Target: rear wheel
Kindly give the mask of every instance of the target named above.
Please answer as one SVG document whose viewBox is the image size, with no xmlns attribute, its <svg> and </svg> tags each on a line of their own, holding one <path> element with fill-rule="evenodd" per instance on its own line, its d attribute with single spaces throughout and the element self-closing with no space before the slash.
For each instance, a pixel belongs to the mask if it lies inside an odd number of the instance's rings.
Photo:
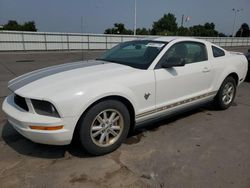
<svg viewBox="0 0 250 188">
<path fill-rule="evenodd" d="M 96 104 L 89 109 L 84 115 L 81 119 L 79 135 L 80 141 L 82 145 L 90 154 L 95 155 L 102 155 L 113 151 L 118 148 L 127 136 L 129 130 L 130 122 L 130 118 L 128 110 L 124 104 L 119 101 L 113 100 L 107 100 Z"/>
<path fill-rule="evenodd" d="M 223 110 L 229 108 L 232 104 L 234 100 L 236 92 L 236 82 L 234 78 L 232 77 L 227 77 L 223 82 L 215 98 L 215 103 L 218 107 L 218 108 Z"/>
</svg>

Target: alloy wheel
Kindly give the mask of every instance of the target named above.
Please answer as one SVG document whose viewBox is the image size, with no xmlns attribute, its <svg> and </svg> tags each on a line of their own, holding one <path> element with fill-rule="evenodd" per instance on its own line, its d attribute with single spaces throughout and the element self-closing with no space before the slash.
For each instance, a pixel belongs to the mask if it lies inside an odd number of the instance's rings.
<svg viewBox="0 0 250 188">
<path fill-rule="evenodd" d="M 100 147 L 107 147 L 115 143 L 120 137 L 123 131 L 124 127 L 124 121 L 123 117 L 120 112 L 114 109 L 108 109 L 99 113 L 94 119 L 91 126 L 90 132 L 92 141 L 97 145 Z"/>
<path fill-rule="evenodd" d="M 231 103 L 234 97 L 235 91 L 235 89 L 233 83 L 229 82 L 224 86 L 222 94 L 222 100 L 225 105 L 227 105 Z"/>
</svg>

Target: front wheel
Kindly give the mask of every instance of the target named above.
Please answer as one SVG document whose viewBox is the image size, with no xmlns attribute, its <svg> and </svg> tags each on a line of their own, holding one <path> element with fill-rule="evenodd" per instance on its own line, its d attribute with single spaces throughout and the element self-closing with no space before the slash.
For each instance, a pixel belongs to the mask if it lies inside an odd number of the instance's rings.
<svg viewBox="0 0 250 188">
<path fill-rule="evenodd" d="M 216 96 L 214 101 L 218 108 L 223 110 L 229 108 L 232 104 L 234 100 L 236 93 L 236 82 L 234 78 L 232 77 L 227 77 L 223 82 Z"/>
<path fill-rule="evenodd" d="M 130 118 L 128 110 L 124 104 L 119 101 L 113 100 L 105 100 L 107 101 L 102 101 L 91 107 L 84 115 L 81 119 L 80 126 L 79 136 L 81 144 L 87 151 L 89 153 L 93 155 L 103 155 L 111 152 L 118 148 L 127 136 L 129 130 L 130 122 Z"/>
</svg>

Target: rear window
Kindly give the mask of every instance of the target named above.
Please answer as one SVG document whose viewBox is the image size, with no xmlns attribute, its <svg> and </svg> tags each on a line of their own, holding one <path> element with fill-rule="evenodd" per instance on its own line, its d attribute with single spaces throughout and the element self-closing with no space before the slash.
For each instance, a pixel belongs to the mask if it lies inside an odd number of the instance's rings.
<svg viewBox="0 0 250 188">
<path fill-rule="evenodd" d="M 225 52 L 222 50 L 214 46 L 212 46 L 213 56 L 216 57 L 220 57 L 225 56 Z"/>
</svg>

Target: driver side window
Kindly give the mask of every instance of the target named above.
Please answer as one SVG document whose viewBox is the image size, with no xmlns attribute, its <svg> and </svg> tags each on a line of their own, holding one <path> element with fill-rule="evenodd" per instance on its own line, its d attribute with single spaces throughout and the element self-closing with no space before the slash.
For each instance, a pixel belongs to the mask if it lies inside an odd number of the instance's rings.
<svg viewBox="0 0 250 188">
<path fill-rule="evenodd" d="M 203 43 L 197 42 L 191 42 L 186 41 L 188 42 L 180 42 L 173 45 L 169 48 L 169 49 L 164 55 L 160 62 L 171 61 L 185 61 L 186 64 L 195 63 L 204 61 L 208 60 L 207 52 L 206 47 Z"/>
</svg>

